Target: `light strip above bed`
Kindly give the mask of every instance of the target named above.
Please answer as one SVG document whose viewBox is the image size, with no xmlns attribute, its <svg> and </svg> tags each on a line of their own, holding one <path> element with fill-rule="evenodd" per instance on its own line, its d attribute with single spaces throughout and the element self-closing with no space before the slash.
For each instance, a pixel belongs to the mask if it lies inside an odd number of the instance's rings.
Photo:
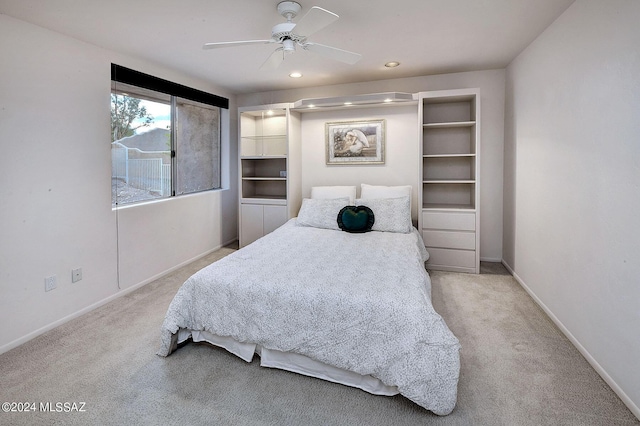
<svg viewBox="0 0 640 426">
<path fill-rule="evenodd" d="M 293 103 L 293 109 L 303 112 L 310 112 L 314 110 L 323 110 L 337 108 L 347 108 L 357 106 L 371 106 L 387 104 L 389 105 L 400 104 L 406 104 L 416 102 L 414 95 L 410 93 L 396 92 L 384 92 L 382 93 L 367 94 L 324 98 L 312 98 L 299 100 Z"/>
</svg>

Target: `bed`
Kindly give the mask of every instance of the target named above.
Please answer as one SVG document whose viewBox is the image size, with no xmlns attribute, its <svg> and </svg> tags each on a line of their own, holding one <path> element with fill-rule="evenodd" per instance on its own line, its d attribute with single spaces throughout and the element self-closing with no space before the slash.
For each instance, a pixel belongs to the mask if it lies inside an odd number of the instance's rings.
<svg viewBox="0 0 640 426">
<path fill-rule="evenodd" d="M 430 279 L 424 265 L 428 255 L 418 231 L 408 221 L 396 219 L 399 211 L 405 212 L 411 202 L 405 197 L 363 200 L 345 198 L 304 200 L 298 216 L 273 232 L 195 273 L 180 288 L 169 307 L 162 326 L 160 356 L 167 356 L 188 340 L 203 341 L 222 347 L 249 363 L 257 353 L 263 366 L 282 369 L 352 386 L 380 395 L 400 394 L 437 415 L 448 415 L 455 407 L 459 372 L 459 342 L 433 308 L 430 299 Z M 336 212 L 353 202 L 372 206 L 377 228 L 367 232 L 344 232 L 336 222 Z"/>
</svg>

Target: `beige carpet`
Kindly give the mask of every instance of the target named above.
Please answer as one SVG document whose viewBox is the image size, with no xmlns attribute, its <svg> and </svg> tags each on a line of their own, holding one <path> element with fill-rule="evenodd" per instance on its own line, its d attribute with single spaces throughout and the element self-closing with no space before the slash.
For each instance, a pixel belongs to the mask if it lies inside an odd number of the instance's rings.
<svg viewBox="0 0 640 426">
<path fill-rule="evenodd" d="M 189 344 L 165 359 L 155 355 L 159 342 L 159 330 L 168 304 L 182 282 L 192 273 L 232 250 L 223 249 L 147 286 L 66 324 L 0 356 L 0 401 L 35 402 L 38 412 L 0 413 L 0 425 L 72 424 L 93 425 L 177 424 L 184 425 L 508 425 L 631 425 L 640 423 L 499 263 L 483 265 L 481 276 L 432 271 L 434 304 L 462 343 L 462 365 L 457 408 L 447 417 L 434 416 L 399 395 L 391 398 L 370 395 L 362 391 L 282 371 L 258 367 L 258 360 L 248 364 L 222 350 L 203 345 Z M 41 412 L 40 401 L 55 409 L 57 403 L 84 403 L 83 412 Z"/>
</svg>

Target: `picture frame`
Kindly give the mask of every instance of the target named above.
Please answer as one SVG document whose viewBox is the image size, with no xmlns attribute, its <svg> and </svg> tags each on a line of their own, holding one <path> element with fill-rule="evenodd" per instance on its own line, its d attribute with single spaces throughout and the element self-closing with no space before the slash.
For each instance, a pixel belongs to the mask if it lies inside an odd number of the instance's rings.
<svg viewBox="0 0 640 426">
<path fill-rule="evenodd" d="M 337 165 L 384 164 L 386 120 L 382 119 L 335 122 L 325 122 L 326 165 Z"/>
</svg>

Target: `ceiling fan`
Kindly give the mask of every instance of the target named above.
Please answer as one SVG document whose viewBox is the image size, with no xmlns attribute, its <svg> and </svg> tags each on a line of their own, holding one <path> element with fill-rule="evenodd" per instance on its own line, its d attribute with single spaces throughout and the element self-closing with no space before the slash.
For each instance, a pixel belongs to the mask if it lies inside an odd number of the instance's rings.
<svg viewBox="0 0 640 426">
<path fill-rule="evenodd" d="M 204 44 L 203 49 L 262 44 L 272 44 L 276 43 L 280 45 L 262 65 L 260 69 L 276 69 L 284 59 L 286 55 L 295 52 L 297 45 L 305 50 L 313 52 L 329 58 L 349 64 L 354 64 L 361 58 L 360 54 L 317 43 L 307 42 L 307 37 L 334 22 L 339 18 L 337 14 L 316 6 L 312 7 L 297 23 L 292 22 L 302 9 L 301 5 L 294 1 L 284 1 L 277 4 L 277 10 L 288 22 L 276 24 L 272 29 L 270 39 L 221 42 L 208 43 Z"/>
</svg>

